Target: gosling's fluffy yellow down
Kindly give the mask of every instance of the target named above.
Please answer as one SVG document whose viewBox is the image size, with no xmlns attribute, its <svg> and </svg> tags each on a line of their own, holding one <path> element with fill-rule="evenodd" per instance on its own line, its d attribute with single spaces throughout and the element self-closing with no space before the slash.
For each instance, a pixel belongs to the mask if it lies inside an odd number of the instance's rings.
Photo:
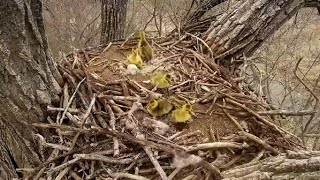
<svg viewBox="0 0 320 180">
<path fill-rule="evenodd" d="M 191 113 L 192 109 L 191 105 L 187 104 L 184 105 L 180 108 L 177 109 L 172 112 L 172 121 L 175 123 L 184 123 L 190 120 L 191 118 L 190 111 Z"/>
<path fill-rule="evenodd" d="M 169 74 L 161 72 L 159 72 L 155 74 L 150 78 L 150 83 L 154 86 L 161 89 L 162 88 L 168 88 L 170 86 L 171 76 Z"/>
<path fill-rule="evenodd" d="M 138 47 L 142 56 L 143 60 L 148 61 L 150 61 L 152 58 L 154 54 L 154 52 L 152 48 L 148 42 L 145 37 L 145 33 L 144 31 L 140 31 L 139 34 L 139 38 Z"/>
<path fill-rule="evenodd" d="M 174 106 L 167 101 L 168 100 L 162 99 L 157 99 L 159 100 L 154 100 L 150 103 L 147 106 L 147 110 L 151 115 L 156 116 L 161 116 L 166 114 L 170 112 L 173 107 Z"/>
<path fill-rule="evenodd" d="M 135 64 L 138 68 L 142 68 L 143 64 L 143 61 L 139 53 L 139 49 L 135 49 L 137 50 L 132 50 L 132 53 L 128 56 L 127 60 L 128 59 L 129 64 Z"/>
</svg>

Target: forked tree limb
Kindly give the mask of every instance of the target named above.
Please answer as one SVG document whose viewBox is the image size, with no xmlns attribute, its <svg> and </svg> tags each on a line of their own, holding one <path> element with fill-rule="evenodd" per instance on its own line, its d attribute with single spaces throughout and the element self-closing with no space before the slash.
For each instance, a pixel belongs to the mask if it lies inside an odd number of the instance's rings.
<svg viewBox="0 0 320 180">
<path fill-rule="evenodd" d="M 229 11 L 219 16 L 216 21 L 212 22 L 210 28 L 203 34 L 203 38 L 210 47 L 213 52 L 214 52 L 217 59 L 224 59 L 229 60 L 233 57 L 242 56 L 244 53 L 247 57 L 252 55 L 262 44 L 265 40 L 269 37 L 287 21 L 298 12 L 298 10 L 304 7 L 318 7 L 319 3 L 318 0 L 309 0 L 306 2 L 303 0 L 285 0 L 281 1 L 277 0 L 272 1 L 262 0 L 253 1 L 251 0 L 242 0 L 235 3 Z"/>
</svg>

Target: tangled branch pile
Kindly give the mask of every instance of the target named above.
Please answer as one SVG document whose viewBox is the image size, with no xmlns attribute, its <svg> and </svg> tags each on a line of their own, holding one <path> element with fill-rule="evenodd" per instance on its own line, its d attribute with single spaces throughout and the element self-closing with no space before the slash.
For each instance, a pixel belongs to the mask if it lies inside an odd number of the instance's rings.
<svg viewBox="0 0 320 180">
<path fill-rule="evenodd" d="M 38 133 L 39 142 L 42 148 L 42 156 L 44 163 L 29 174 L 29 179 L 50 178 L 98 179 L 115 178 L 138 179 L 217 179 L 234 177 L 234 172 L 225 173 L 228 169 L 279 154 L 288 150 L 302 149 L 298 138 L 272 123 L 270 116 L 272 107 L 251 92 L 243 88 L 242 78 L 235 78 L 243 72 L 239 69 L 231 72 L 215 63 L 213 59 L 201 53 L 205 46 L 199 40 L 195 43 L 184 36 L 180 39 L 163 42 L 153 42 L 153 47 L 156 47 L 155 56 L 152 61 L 147 63 L 137 74 L 128 74 L 125 67 L 126 57 L 136 42 L 113 43 L 106 46 L 77 50 L 61 59 L 59 69 L 65 80 L 61 98 L 60 107 L 48 107 L 48 123 L 42 124 L 32 124 L 37 128 L 50 131 L 51 137 L 44 137 Z M 178 124 L 173 123 L 171 113 L 156 117 L 151 116 L 145 108 L 153 96 L 165 98 L 173 98 L 178 102 L 186 102 L 192 105 L 192 122 Z M 157 71 L 164 71 L 171 75 L 172 81 L 169 88 L 164 90 L 156 89 L 148 83 L 151 74 Z"/>
</svg>

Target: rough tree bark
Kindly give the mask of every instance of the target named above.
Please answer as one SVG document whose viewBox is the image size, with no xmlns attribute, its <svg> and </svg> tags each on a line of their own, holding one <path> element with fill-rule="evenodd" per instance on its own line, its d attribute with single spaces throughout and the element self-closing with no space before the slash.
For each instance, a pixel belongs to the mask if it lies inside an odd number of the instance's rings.
<svg viewBox="0 0 320 180">
<path fill-rule="evenodd" d="M 123 39 L 125 26 L 127 6 L 128 0 L 102 0 L 101 11 L 101 38 L 100 43 L 102 44 L 106 44 L 112 41 Z"/>
<path fill-rule="evenodd" d="M 216 21 L 212 23 L 209 29 L 204 33 L 203 38 L 210 47 L 215 57 L 215 58 L 229 60 L 233 57 L 244 55 L 248 56 L 252 55 L 255 51 L 269 37 L 289 19 L 298 12 L 298 10 L 307 5 L 315 7 L 320 3 L 318 0 L 308 0 L 308 4 L 303 0 L 273 0 L 275 1 L 261 0 L 256 1 L 248 0 L 240 0 L 232 7 L 230 11 L 219 16 Z"/>
<path fill-rule="evenodd" d="M 55 67 L 49 51 L 43 23 L 41 7 L 42 5 L 40 0 L 34 0 L 30 1 L 24 0 L 6 0 L 0 2 L 0 107 L 0 179 L 11 179 L 19 175 L 14 168 L 24 168 L 38 165 L 41 159 L 37 153 L 37 144 L 34 140 L 33 134 L 37 132 L 29 125 L 32 123 L 42 121 L 46 119 L 46 106 L 58 98 L 57 94 L 59 93 L 60 89 L 58 82 L 60 78 L 59 74 Z"/>
<path fill-rule="evenodd" d="M 186 19 L 185 25 L 190 24 L 192 24 L 200 20 L 204 15 L 207 12 L 216 6 L 226 1 L 224 0 L 207 0 L 202 2 L 197 7 Z"/>
<path fill-rule="evenodd" d="M 203 18 L 204 15 L 213 8 L 218 5 L 226 1 L 224 0 L 205 0 L 198 3 L 193 3 L 195 2 L 194 0 L 191 6 L 191 7 L 180 28 L 180 30 L 176 29 L 175 29 L 171 32 L 174 33 L 178 31 L 186 32 L 194 34 L 198 33 L 202 33 L 206 31 L 210 26 L 211 22 L 215 21 L 216 20 L 216 16 L 212 16 L 205 18 Z M 196 4 L 196 8 L 192 11 L 191 10 L 194 4 Z"/>
</svg>

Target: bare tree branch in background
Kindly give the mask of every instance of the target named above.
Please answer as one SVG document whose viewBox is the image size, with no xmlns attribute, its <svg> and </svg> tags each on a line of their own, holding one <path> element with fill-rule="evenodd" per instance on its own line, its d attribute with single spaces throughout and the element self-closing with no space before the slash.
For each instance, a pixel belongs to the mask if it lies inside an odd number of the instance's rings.
<svg viewBox="0 0 320 180">
<path fill-rule="evenodd" d="M 111 41 L 123 39 L 126 21 L 127 6 L 128 0 L 102 0 L 101 11 L 101 38 L 100 43 L 102 44 L 106 44 Z"/>
</svg>

